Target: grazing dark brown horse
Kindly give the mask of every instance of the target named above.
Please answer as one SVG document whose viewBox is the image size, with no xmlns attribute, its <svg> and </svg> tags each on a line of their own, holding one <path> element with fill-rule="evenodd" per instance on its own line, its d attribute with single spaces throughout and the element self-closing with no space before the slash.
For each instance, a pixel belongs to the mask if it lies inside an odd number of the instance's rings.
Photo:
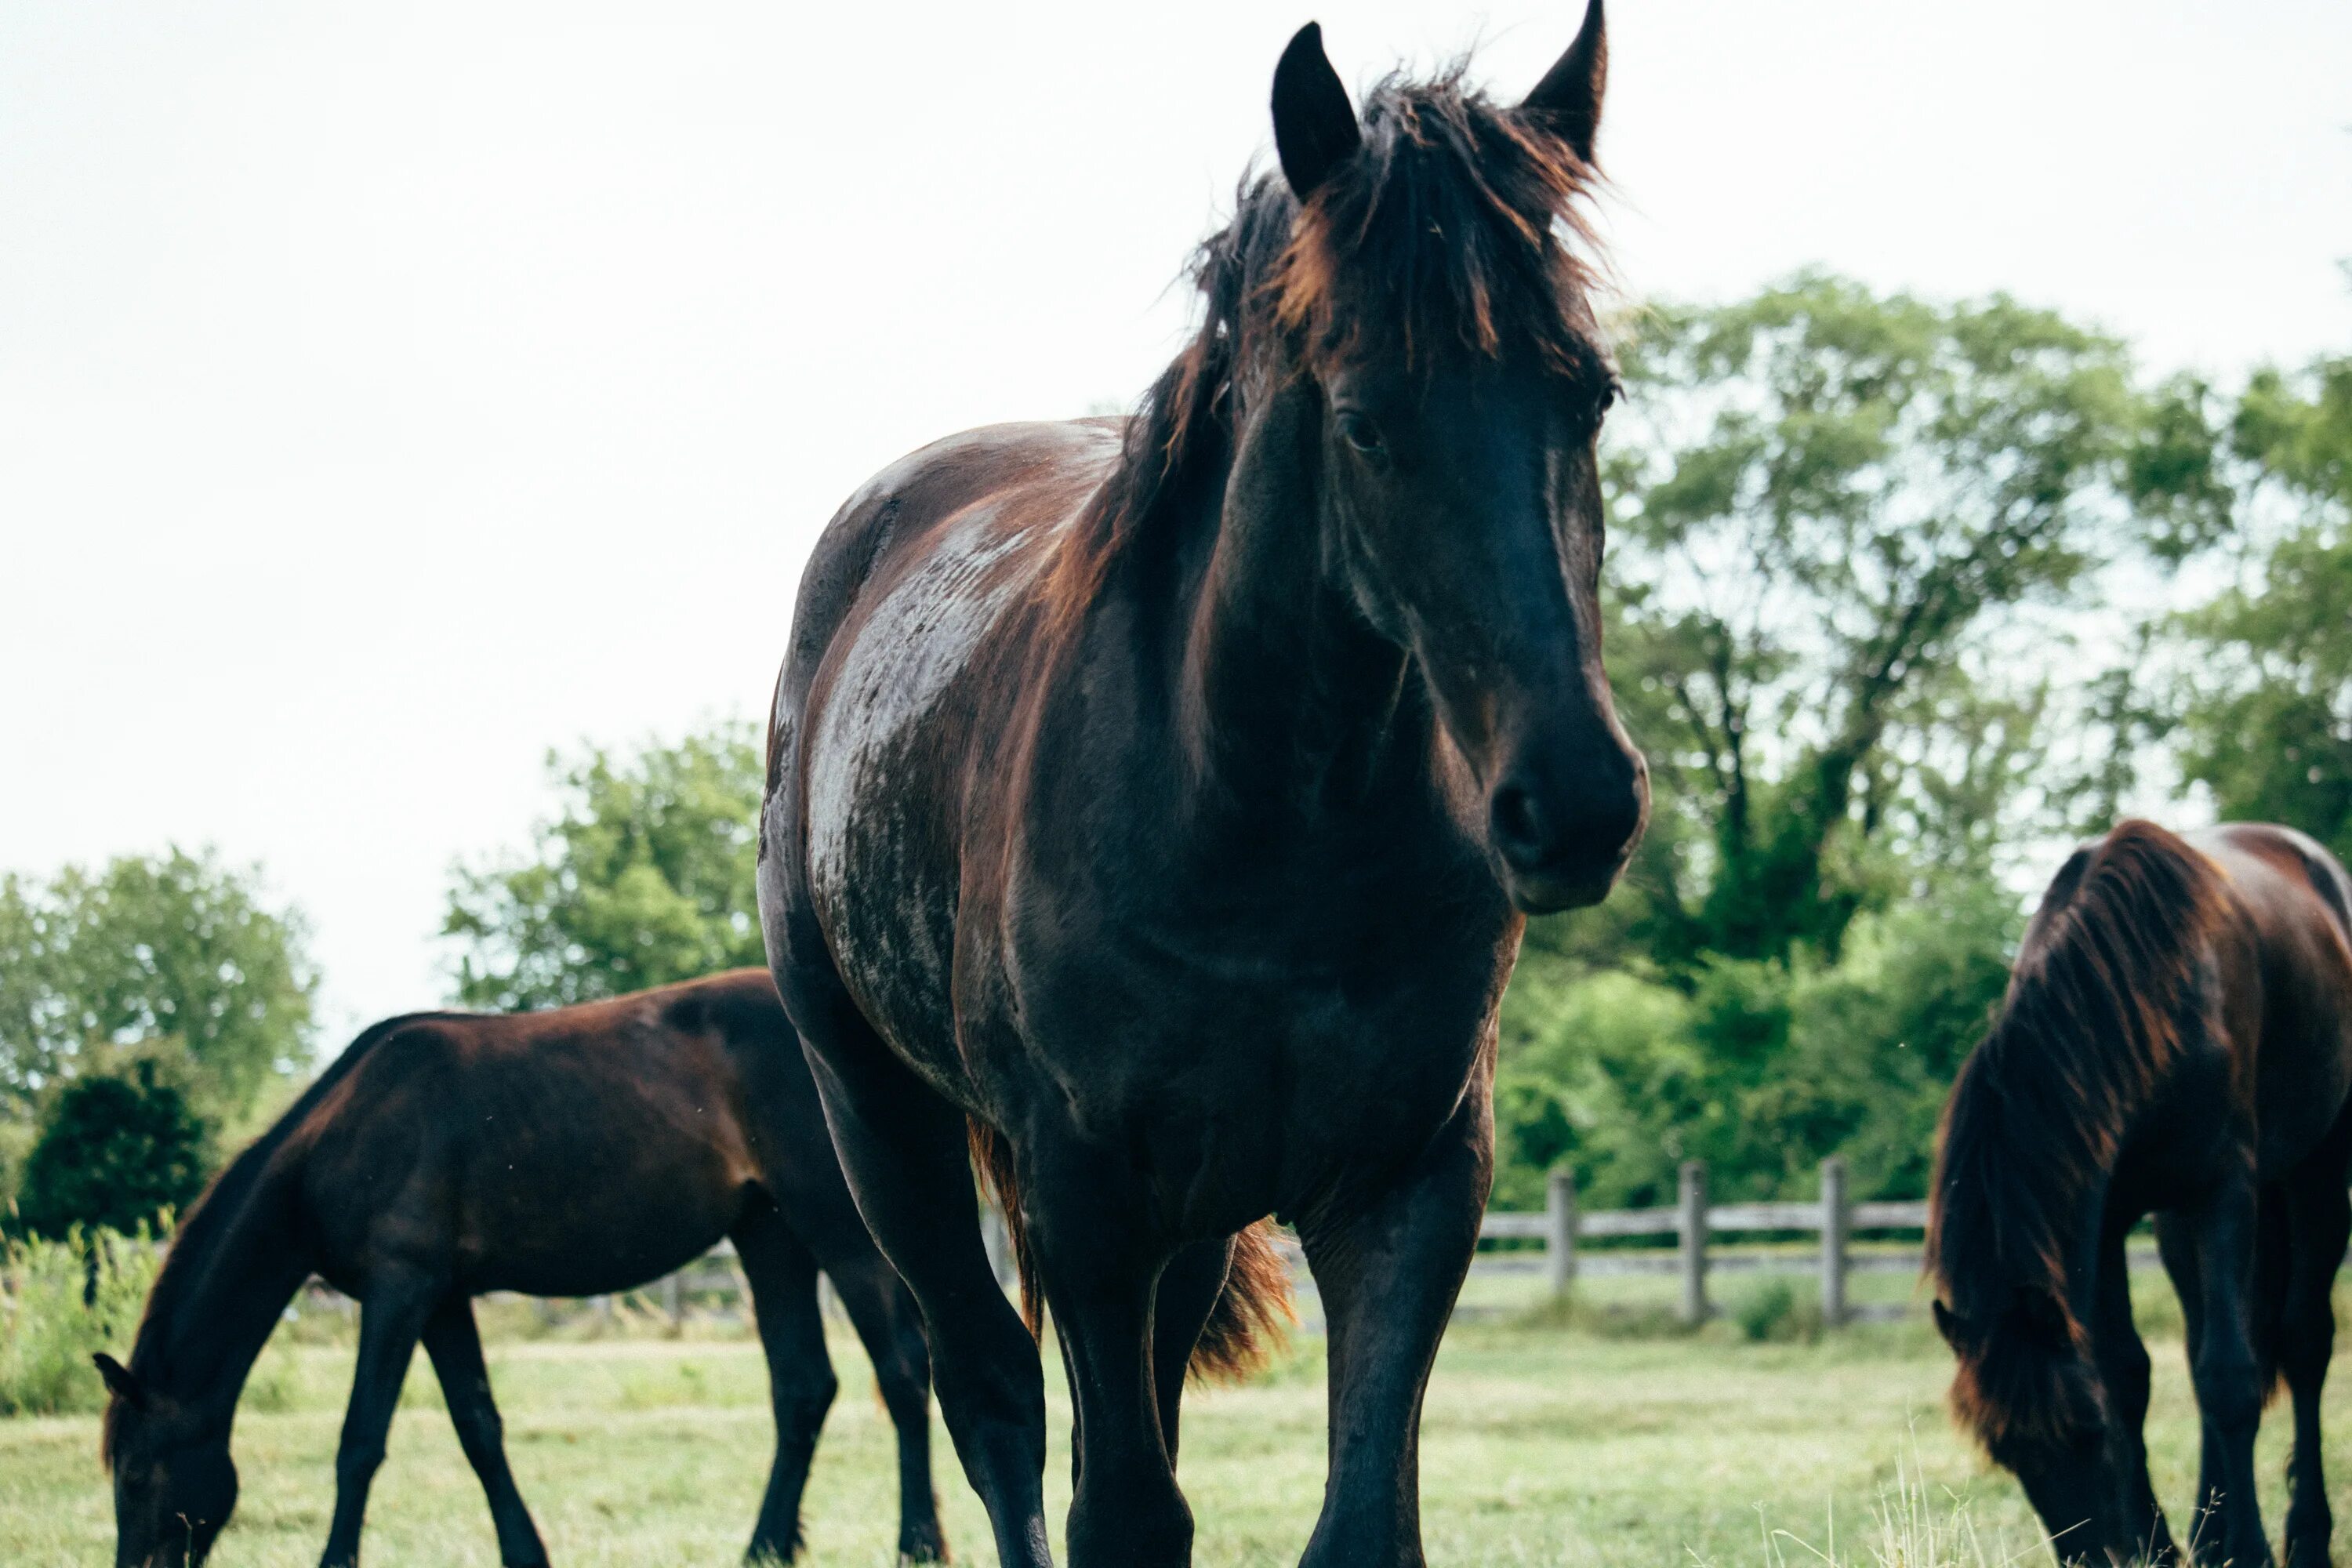
<svg viewBox="0 0 2352 1568">
<path fill-rule="evenodd" d="M 2182 837 L 2134 820 L 2071 857 L 2027 930 L 2001 1014 L 1963 1068 L 1947 1111 L 1932 1197 L 1929 1252 L 1938 1325 L 1959 1358 L 1954 1409 L 1996 1460 L 2016 1472 L 2063 1558 L 2091 1563 L 2175 1560 L 2179 1551 L 2150 1489 L 2143 1436 L 2150 1363 L 2133 1326 L 2124 1249 L 2127 1230 L 2150 1213 L 2188 1322 L 2190 1369 L 2204 1433 L 2193 1555 L 2245 1568 L 2272 1561 L 2257 1503 L 2252 1448 L 2261 1411 L 2276 1374 L 2291 1391 L 2295 1430 L 2285 1542 L 2289 1568 L 2326 1568 L 2332 1529 L 2320 1452 L 2320 1393 L 2333 1345 L 2332 1288 L 2352 1224 L 2346 1186 L 2352 1144 L 2352 882 L 2321 847 L 2289 828 L 2236 824 Z"/>
<path fill-rule="evenodd" d="M 1496 1009 L 1528 911 L 1592 903 L 1611 888 L 1645 818 L 1645 770 L 1616 721 L 1600 659 L 1598 428 L 1613 392 L 1576 255 L 1604 69 L 1598 5 L 1570 51 L 1523 104 L 1502 107 L 1450 77 L 1382 84 L 1360 119 L 1309 26 L 1276 69 L 1272 110 L 1282 177 L 1258 180 L 1197 262 L 1207 319 L 1132 420 L 988 427 L 930 446 L 878 476 L 833 519 L 804 574 L 773 715 L 760 889 L 772 968 L 803 1035 L 857 1204 L 925 1312 L 943 1413 L 1007 1565 L 1051 1562 L 1041 1490 L 1045 1414 L 1038 1351 L 992 1281 L 975 1224 L 966 1128 L 1017 1223 L 1025 1271 L 1052 1309 L 1076 1408 L 1072 1562 L 1155 1568 L 1189 1561 L 1193 1521 L 1173 1475 L 1187 1358 L 1235 1359 L 1280 1300 L 1259 1221 L 1295 1221 L 1329 1321 L 1329 1480 L 1306 1563 L 1363 1568 L 1421 1563 L 1416 1430 L 1426 1374 L 1473 1249 L 1492 1167 L 1490 1091 Z"/>
<path fill-rule="evenodd" d="M 871 1357 L 899 1442 L 902 1556 L 943 1560 L 929 1462 L 927 1357 L 912 1301 L 866 1232 L 842 1179 L 803 1055 L 765 973 L 750 969 L 604 1002 L 510 1016 L 428 1013 L 372 1026 L 215 1182 L 181 1224 L 150 1298 L 128 1367 L 98 1357 L 111 1391 L 103 1449 L 114 1477 L 119 1568 L 173 1568 L 202 1563 L 236 1500 L 230 1427 L 245 1377 L 294 1291 L 314 1272 L 361 1304 L 357 1369 L 337 1462 L 337 1500 L 323 1564 L 355 1563 L 365 1500 L 414 1348 L 423 1339 L 465 1453 L 488 1494 L 502 1562 L 515 1568 L 548 1559 L 507 1466 L 470 1298 L 492 1290 L 576 1297 L 625 1290 L 662 1278 L 730 1236 L 750 1285 L 770 1372 L 778 1449 L 749 1555 L 789 1559 L 798 1548 L 800 1500 L 820 1426 L 835 1392 L 817 1305 L 817 1271 L 830 1276 Z"/>
</svg>

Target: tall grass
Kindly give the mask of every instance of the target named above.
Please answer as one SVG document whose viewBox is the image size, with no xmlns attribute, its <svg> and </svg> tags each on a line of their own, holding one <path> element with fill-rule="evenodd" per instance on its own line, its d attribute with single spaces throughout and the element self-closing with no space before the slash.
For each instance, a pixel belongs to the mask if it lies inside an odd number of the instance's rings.
<svg viewBox="0 0 2352 1568">
<path fill-rule="evenodd" d="M 89 1359 L 101 1349 L 125 1359 L 160 1259 L 145 1232 L 127 1237 L 105 1229 L 86 1235 L 77 1228 L 64 1240 L 9 1240 L 0 1251 L 0 1415 L 94 1412 L 104 1405 L 103 1385 Z"/>
<path fill-rule="evenodd" d="M 1979 1532 L 1964 1495 L 1932 1487 L 1927 1480 L 1915 1426 L 1907 1453 L 1898 1452 L 1893 1487 L 1883 1490 L 1858 1534 L 1841 1541 L 1833 1504 L 1819 1542 L 1769 1525 L 1759 1505 L 1763 1568 L 2008 1568 L 2021 1561 L 2047 1562 L 2051 1538 L 2040 1534 L 2021 1542 Z"/>
</svg>

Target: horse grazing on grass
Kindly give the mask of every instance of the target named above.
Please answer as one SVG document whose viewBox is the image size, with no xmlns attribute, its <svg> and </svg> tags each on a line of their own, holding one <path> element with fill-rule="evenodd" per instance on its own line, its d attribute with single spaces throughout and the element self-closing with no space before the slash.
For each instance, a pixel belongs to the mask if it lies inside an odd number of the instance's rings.
<svg viewBox="0 0 2352 1568">
<path fill-rule="evenodd" d="M 110 1391 L 102 1452 L 113 1473 L 120 1568 L 201 1564 L 236 1500 L 228 1440 L 246 1375 L 294 1292 L 314 1272 L 361 1304 L 357 1369 L 337 1460 L 337 1500 L 322 1564 L 356 1563 L 365 1500 L 414 1348 L 423 1339 L 464 1450 L 488 1493 L 502 1563 L 516 1568 L 548 1559 L 508 1468 L 470 1300 L 490 1289 L 577 1297 L 629 1289 L 666 1276 L 731 1237 L 749 1284 L 770 1372 L 778 1449 L 749 1555 L 788 1560 L 798 1549 L 800 1500 L 820 1426 L 835 1392 L 815 1290 L 820 1268 L 830 1277 L 868 1352 L 899 1442 L 902 1557 L 945 1560 L 929 1468 L 928 1362 L 912 1301 L 867 1235 L 841 1177 L 803 1055 L 764 972 L 745 970 L 595 1004 L 508 1016 L 431 1013 L 392 1019 L 368 1029 L 212 1185 L 180 1225 L 149 1300 L 128 1366 L 97 1357 Z"/>
<path fill-rule="evenodd" d="M 2284 827 L 2237 824 L 2184 837 L 2132 820 L 2067 860 L 2028 928 L 2000 1014 L 1961 1071 L 1945 1116 L 1932 1196 L 1929 1246 L 1937 1323 L 1959 1359 L 1954 1409 L 1997 1461 L 2014 1470 L 2065 1561 L 2165 1563 L 2181 1556 L 2148 1481 L 2143 1430 L 2150 1363 L 2132 1323 L 2125 1235 L 2149 1213 L 2187 1320 L 2190 1369 L 2204 1430 L 2193 1555 L 2245 1568 L 2271 1563 L 2252 1470 L 2257 1422 L 2275 1376 L 2284 1374 L 2296 1422 L 2285 1539 L 2288 1568 L 2326 1568 L 2332 1522 L 2321 1468 L 2320 1394 L 2333 1344 L 2332 1287 L 2352 1228 L 2352 881 L 2313 840 Z"/>
<path fill-rule="evenodd" d="M 1185 1370 L 1242 1366 L 1287 1307 L 1265 1218 L 1294 1221 L 1329 1322 L 1329 1480 L 1306 1563 L 1365 1568 L 1421 1563 L 1416 1432 L 1423 1385 L 1475 1240 L 1492 1168 L 1491 1080 L 1497 1007 L 1528 912 L 1593 903 L 1612 885 L 1646 817 L 1646 770 L 1616 721 L 1601 661 L 1599 426 L 1614 391 L 1579 258 L 1605 58 L 1600 6 L 1526 102 L 1500 106 L 1452 75 L 1380 86 L 1360 120 L 1309 25 L 1280 59 L 1271 105 L 1281 174 L 1255 181 L 1196 262 L 1206 318 L 1133 419 L 992 426 L 939 442 L 883 472 L 835 515 L 805 570 L 772 715 L 759 889 L 772 970 L 801 1031 L 858 1207 L 924 1310 L 943 1415 L 1008 1566 L 1051 1563 L 1041 1486 L 1045 1411 L 1037 1347 L 992 1280 L 975 1223 L 971 1152 L 1006 1204 L 1030 1300 L 1050 1305 L 1076 1405 L 1072 1562 L 1152 1568 L 1189 1562 L 1193 1521 L 1173 1477 Z"/>
</svg>

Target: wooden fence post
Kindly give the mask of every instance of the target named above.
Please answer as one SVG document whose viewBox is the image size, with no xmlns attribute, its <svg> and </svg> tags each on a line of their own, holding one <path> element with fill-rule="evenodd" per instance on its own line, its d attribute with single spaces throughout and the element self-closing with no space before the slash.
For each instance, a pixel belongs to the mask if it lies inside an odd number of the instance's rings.
<svg viewBox="0 0 2352 1568">
<path fill-rule="evenodd" d="M 680 1272 L 674 1272 L 663 1279 L 661 1289 L 661 1301 L 672 1333 L 676 1334 L 682 1326 L 682 1291 Z"/>
<path fill-rule="evenodd" d="M 1578 1217 L 1573 1173 L 1563 1167 L 1550 1172 L 1547 1187 L 1546 1269 L 1550 1293 L 1555 1299 L 1567 1297 L 1575 1281 Z"/>
<path fill-rule="evenodd" d="M 1847 1317 L 1847 1248 L 1851 1213 L 1847 1194 L 1847 1167 L 1843 1158 L 1833 1156 L 1823 1160 L 1821 1169 L 1822 1232 L 1821 1271 L 1821 1306 L 1824 1326 L 1834 1328 Z"/>
<path fill-rule="evenodd" d="M 1706 1173 L 1703 1162 L 1688 1161 L 1680 1167 L 1679 1221 L 1682 1297 L 1680 1316 L 1684 1323 L 1695 1326 L 1704 1321 L 1709 1313 L 1706 1282 L 1708 1217 Z"/>
</svg>

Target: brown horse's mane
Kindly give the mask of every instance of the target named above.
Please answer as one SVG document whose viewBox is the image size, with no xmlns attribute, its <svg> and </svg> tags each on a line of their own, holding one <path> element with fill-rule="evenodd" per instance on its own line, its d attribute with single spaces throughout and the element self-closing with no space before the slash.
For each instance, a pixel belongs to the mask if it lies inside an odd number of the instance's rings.
<svg viewBox="0 0 2352 1568">
<path fill-rule="evenodd" d="M 1232 222 L 1201 245 L 1189 271 L 1205 303 L 1199 331 L 1149 390 L 1127 430 L 1118 461 L 1086 520 L 1097 556 L 1145 531 L 1171 506 L 1222 482 L 1234 453 L 1241 405 L 1250 389 L 1295 367 L 1379 350 L 1423 365 L 1446 343 L 1487 358 L 1528 351 L 1556 374 L 1604 385 L 1612 375 L 1586 296 L 1597 275 L 1579 255 L 1599 253 L 1584 208 L 1601 175 L 1537 119 L 1465 86 L 1466 58 L 1423 82 L 1391 75 L 1374 89 L 1363 110 L 1363 144 L 1318 188 L 1303 210 L 1282 178 L 1270 173 L 1244 181 Z"/>
<path fill-rule="evenodd" d="M 225 1246 L 238 1225 L 251 1217 L 254 1203 L 263 1197 L 273 1158 L 290 1134 L 377 1042 L 408 1025 L 449 1015 L 425 1013 L 390 1018 L 364 1029 L 270 1127 L 237 1155 L 212 1182 L 176 1225 L 142 1312 L 130 1360 L 130 1371 L 143 1379 L 152 1379 L 171 1357 L 173 1329 L 184 1321 L 184 1305 L 212 1281 L 215 1269 L 224 1265 Z M 101 1420 L 101 1460 L 110 1468 L 116 1449 L 117 1418 L 123 1401 L 110 1397 Z"/>
<path fill-rule="evenodd" d="M 2096 1184 L 2112 1170 L 2125 1130 L 2181 1054 L 2186 1035 L 2207 1003 L 2200 978 L 2225 905 L 2219 873 L 2200 852 L 2163 827 L 2132 819 L 2074 856 L 2051 886 L 2027 932 L 1999 1016 L 1962 1068 L 1945 1112 L 1933 1186 L 1927 1267 L 1959 1330 L 1953 1408 L 1964 1425 L 1986 1442 L 2065 1419 L 2067 1400 L 2052 1394 L 2046 1382 L 2087 1342 L 2067 1292 L 2068 1250 L 2080 1244 L 2079 1215 Z"/>
</svg>

